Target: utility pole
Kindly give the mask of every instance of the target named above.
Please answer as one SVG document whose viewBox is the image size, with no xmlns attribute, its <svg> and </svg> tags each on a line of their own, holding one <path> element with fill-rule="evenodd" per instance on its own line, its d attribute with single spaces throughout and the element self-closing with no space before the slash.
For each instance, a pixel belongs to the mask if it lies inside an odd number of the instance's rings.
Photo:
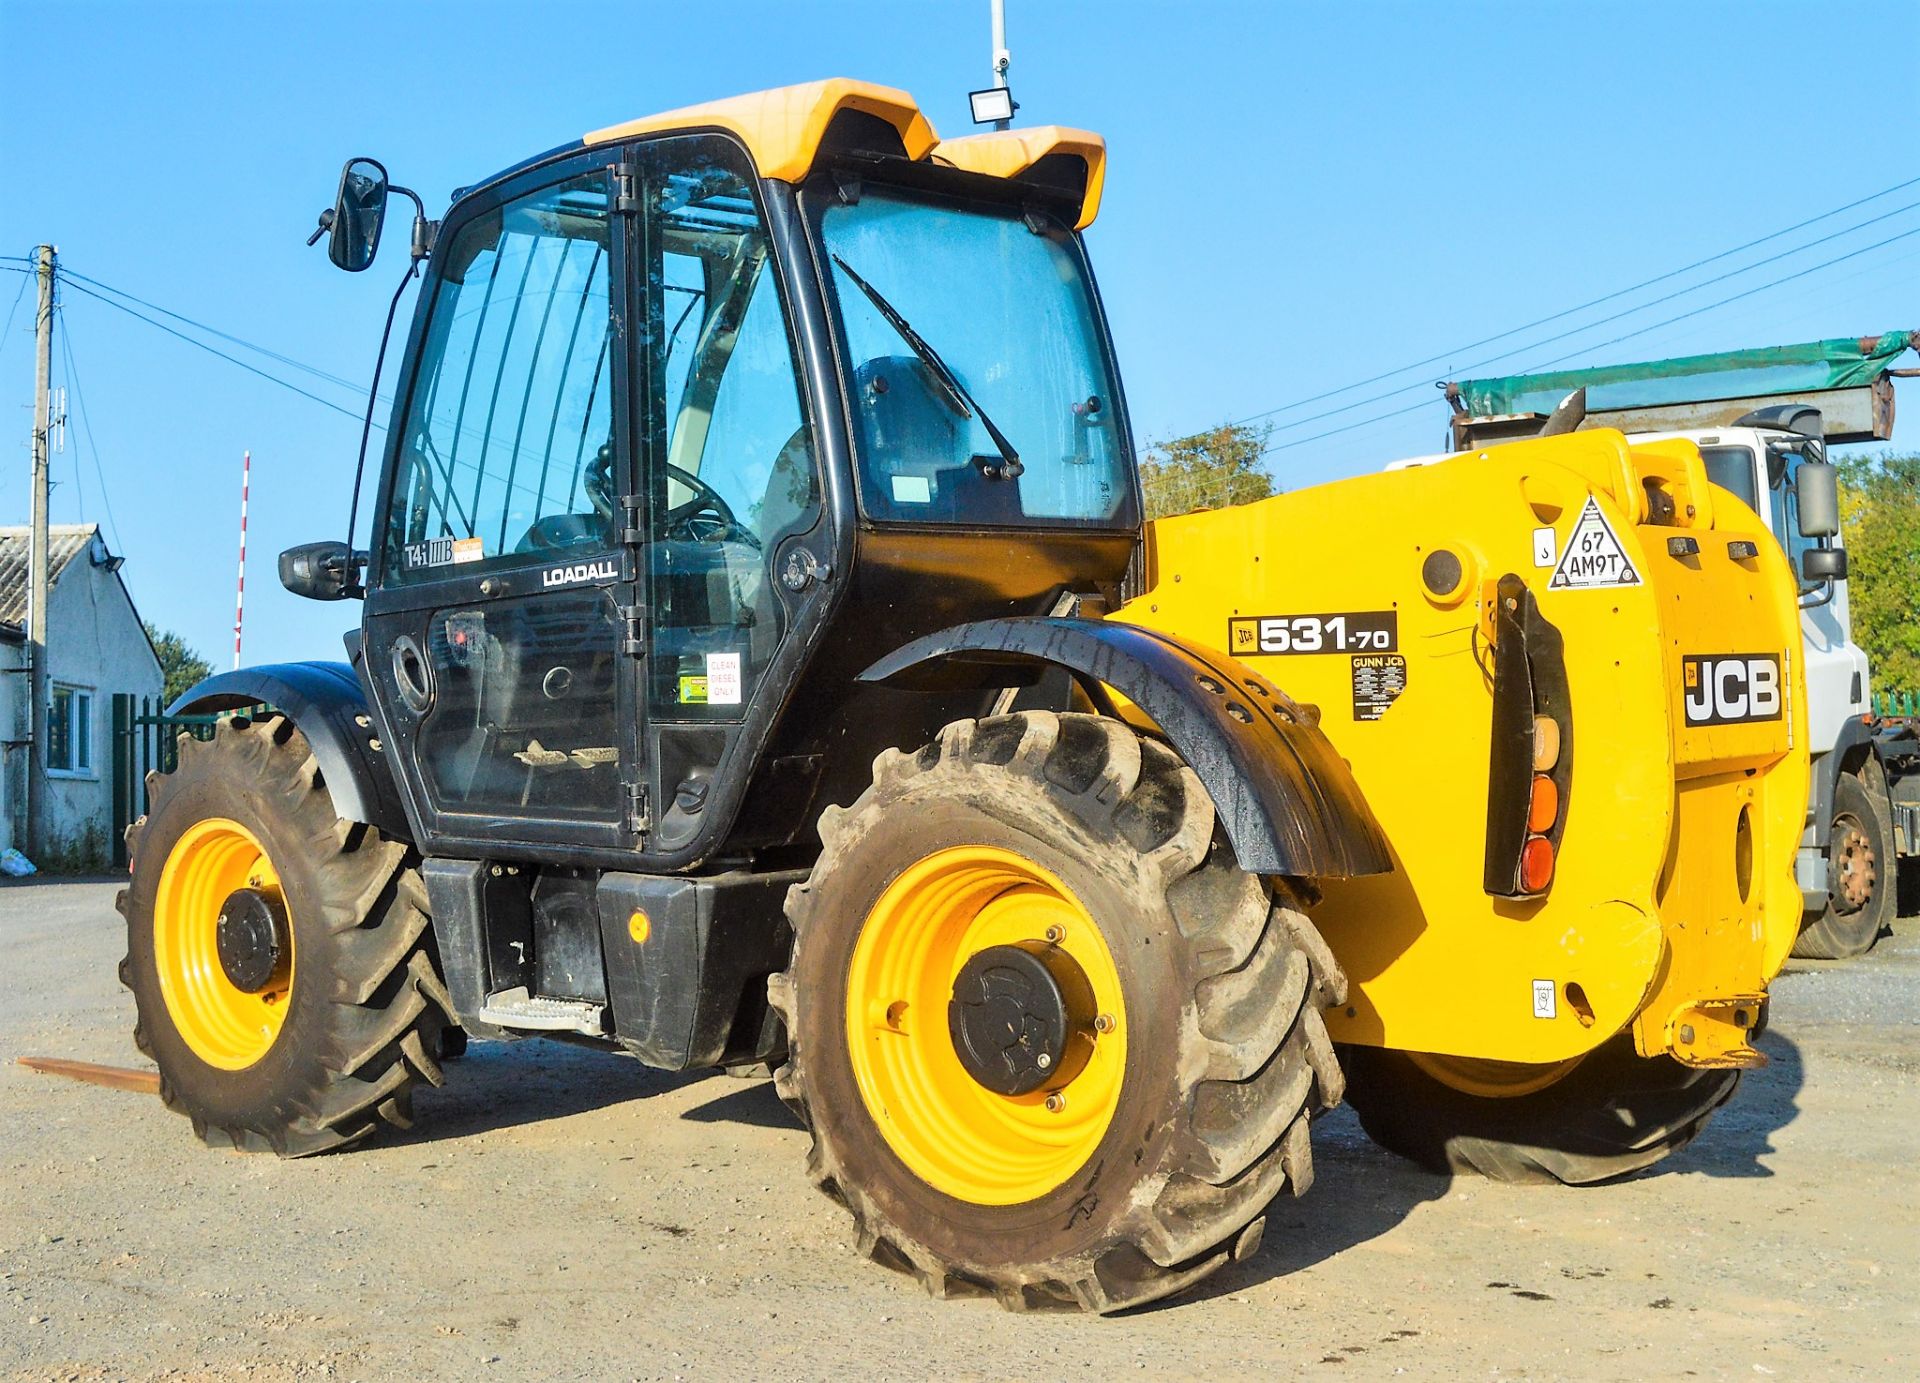
<svg viewBox="0 0 1920 1383">
<path fill-rule="evenodd" d="M 27 843 L 29 855 L 43 853 L 47 828 L 47 758 L 50 703 L 48 669 L 49 534 L 49 479 L 50 387 L 56 250 L 48 244 L 36 248 L 38 299 L 36 323 L 36 389 L 32 442 L 29 637 L 30 676 Z"/>
<path fill-rule="evenodd" d="M 1006 45 L 1005 22 L 1005 0 L 990 0 L 992 37 L 992 58 L 993 86 L 1005 90 L 1008 85 L 1007 73 L 1010 66 L 1010 53 Z M 1010 120 L 997 120 L 992 122 L 995 129 L 1003 131 L 1010 128 Z"/>
</svg>

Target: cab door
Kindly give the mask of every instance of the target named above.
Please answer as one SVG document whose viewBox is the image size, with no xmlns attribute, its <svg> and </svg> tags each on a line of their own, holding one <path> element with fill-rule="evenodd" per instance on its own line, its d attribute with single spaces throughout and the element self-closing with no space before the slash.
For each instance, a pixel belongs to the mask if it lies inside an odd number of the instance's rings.
<svg viewBox="0 0 1920 1383">
<path fill-rule="evenodd" d="M 535 171 L 465 204 L 437 245 L 416 336 L 414 371 L 382 491 L 367 605 L 366 675 L 394 752 L 389 756 L 425 831 L 422 847 L 452 853 L 493 853 L 504 843 L 630 849 L 644 823 L 636 645 L 642 594 L 623 497 L 636 493 L 626 368 L 626 220 L 614 205 L 614 173 L 605 154 Z"/>
</svg>

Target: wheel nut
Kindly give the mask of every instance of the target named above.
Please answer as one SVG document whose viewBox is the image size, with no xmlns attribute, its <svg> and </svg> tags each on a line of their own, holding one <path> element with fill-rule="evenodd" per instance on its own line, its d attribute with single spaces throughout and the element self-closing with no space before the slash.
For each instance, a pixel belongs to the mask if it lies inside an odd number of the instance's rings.
<svg viewBox="0 0 1920 1383">
<path fill-rule="evenodd" d="M 1066 1098 L 1063 1092 L 1056 1091 L 1048 1094 L 1045 1100 L 1045 1107 L 1049 1112 L 1057 1114 L 1063 1112 L 1066 1106 Z"/>
<path fill-rule="evenodd" d="M 1046 928 L 1044 935 L 1046 942 L 1052 945 L 1060 945 L 1065 939 L 1066 933 L 1064 927 L 1058 924 L 1053 924 Z"/>
<path fill-rule="evenodd" d="M 1109 1034 L 1114 1031 L 1116 1024 L 1111 1015 L 1103 1013 L 1095 1018 L 1093 1026 L 1096 1032 L 1100 1034 Z"/>
<path fill-rule="evenodd" d="M 1044 1051 L 1037 1054 L 1035 1058 L 1035 1063 L 1041 1070 L 1045 1070 L 1051 1067 L 1052 1063 L 1052 1058 L 1050 1054 Z"/>
</svg>

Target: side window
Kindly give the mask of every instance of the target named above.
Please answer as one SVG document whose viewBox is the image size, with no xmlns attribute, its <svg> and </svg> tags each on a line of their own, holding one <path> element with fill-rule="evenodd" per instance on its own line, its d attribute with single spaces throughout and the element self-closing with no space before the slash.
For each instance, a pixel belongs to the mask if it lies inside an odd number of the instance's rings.
<svg viewBox="0 0 1920 1383">
<path fill-rule="evenodd" d="M 1731 491 L 1757 513 L 1760 508 L 1755 490 L 1754 452 L 1745 446 L 1703 446 L 1699 448 L 1708 478 L 1711 482 Z"/>
<path fill-rule="evenodd" d="M 781 540 L 812 525 L 820 508 L 813 445 L 803 412 L 796 361 L 771 254 L 743 156 L 724 140 L 697 138 L 666 141 L 651 150 L 653 181 L 646 240 L 649 339 L 662 343 L 646 390 L 652 523 L 650 558 L 654 655 L 649 661 L 651 712 L 666 721 L 739 719 L 785 631 L 785 608 L 775 588 L 772 563 Z"/>
<path fill-rule="evenodd" d="M 1797 495 L 1797 471 L 1804 457 L 1797 451 L 1781 451 L 1770 448 L 1768 461 L 1774 534 L 1787 553 L 1791 567 L 1802 590 L 1814 589 L 1818 582 L 1808 582 L 1801 576 L 1804 554 L 1810 549 L 1820 546 L 1819 540 L 1806 538 L 1800 531 Z"/>
<path fill-rule="evenodd" d="M 387 582 L 427 579 L 459 563 L 507 564 L 527 556 L 604 549 L 612 544 L 617 487 L 612 475 L 608 202 L 605 176 L 596 173 L 531 194 L 466 223 L 437 254 L 439 272 L 419 377 L 415 380 L 384 538 Z"/>
</svg>

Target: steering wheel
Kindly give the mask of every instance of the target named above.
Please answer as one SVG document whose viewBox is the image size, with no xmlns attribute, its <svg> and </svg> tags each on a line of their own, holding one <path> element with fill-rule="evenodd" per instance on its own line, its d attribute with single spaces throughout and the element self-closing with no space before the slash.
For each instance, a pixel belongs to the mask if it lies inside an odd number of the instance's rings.
<svg viewBox="0 0 1920 1383">
<path fill-rule="evenodd" d="M 671 463 L 662 463 L 667 476 L 694 492 L 691 499 L 667 508 L 663 517 L 662 530 L 667 537 L 678 535 L 698 541 L 741 541 L 757 549 L 761 546 L 755 534 L 741 524 L 724 497 L 698 475 Z"/>
</svg>

